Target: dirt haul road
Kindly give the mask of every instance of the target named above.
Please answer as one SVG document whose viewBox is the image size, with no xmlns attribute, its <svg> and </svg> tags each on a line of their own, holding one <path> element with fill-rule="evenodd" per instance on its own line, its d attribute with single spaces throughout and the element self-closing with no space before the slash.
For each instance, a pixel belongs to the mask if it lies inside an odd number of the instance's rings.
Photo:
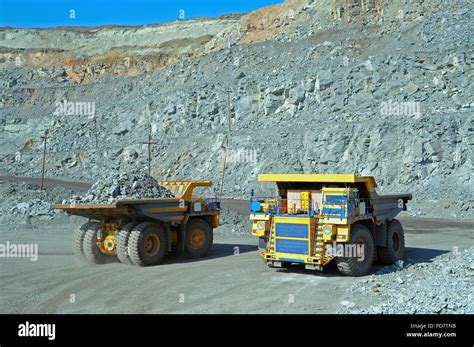
<svg viewBox="0 0 474 347">
<path fill-rule="evenodd" d="M 217 237 L 209 258 L 191 260 L 175 255 L 168 257 L 163 265 L 146 268 L 139 268 L 116 263 L 101 265 L 82 264 L 74 257 L 71 248 L 73 231 L 85 221 L 76 217 L 64 217 L 33 225 L 20 225 L 2 226 L 0 232 L 0 243 L 38 244 L 38 258 L 36 262 L 26 258 L 1 258 L 0 313 L 334 313 L 341 308 L 341 301 L 349 299 L 362 305 L 368 298 L 353 298 L 345 291 L 356 283 L 357 279 L 340 276 L 331 266 L 322 273 L 306 271 L 296 266 L 288 270 L 268 269 L 258 255 L 255 239 L 249 236 L 233 238 L 224 235 Z M 407 257 L 409 261 L 428 262 L 437 256 L 456 247 L 460 250 L 474 245 L 474 222 L 459 222 L 444 220 L 407 219 L 403 221 L 407 234 Z M 247 220 L 246 201 L 227 201 L 223 204 L 241 214 L 243 222 Z"/>
</svg>

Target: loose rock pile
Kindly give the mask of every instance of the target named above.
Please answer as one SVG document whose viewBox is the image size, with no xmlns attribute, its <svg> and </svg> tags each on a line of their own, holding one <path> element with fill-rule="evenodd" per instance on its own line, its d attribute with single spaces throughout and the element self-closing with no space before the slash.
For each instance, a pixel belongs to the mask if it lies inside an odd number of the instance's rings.
<svg viewBox="0 0 474 347">
<path fill-rule="evenodd" d="M 61 211 L 49 209 L 50 204 L 60 201 L 72 195 L 72 191 L 58 187 L 48 190 L 41 191 L 38 186 L 31 184 L 11 182 L 1 182 L 0 187 L 0 191 L 2 198 L 0 206 L 0 223 L 4 224 L 14 224 L 20 221 L 27 222 L 33 217 L 38 217 L 42 219 L 52 219 Z"/>
<path fill-rule="evenodd" d="M 69 203 L 110 203 L 114 201 L 126 199 L 166 198 L 173 198 L 174 196 L 169 190 L 159 185 L 156 179 L 140 171 L 136 170 L 128 173 L 116 173 L 106 177 L 101 178 L 93 184 L 89 191 L 84 196 L 75 196 Z"/>
<path fill-rule="evenodd" d="M 223 207 L 220 216 L 220 220 L 221 226 L 214 231 L 217 236 L 221 235 L 238 237 L 250 235 L 250 223 L 248 220 L 248 216 L 244 216 L 230 209 Z"/>
<path fill-rule="evenodd" d="M 0 225 L 14 225 L 20 223 L 34 223 L 37 218 L 50 220 L 54 218 L 66 216 L 61 210 L 50 209 L 50 205 L 55 203 L 70 204 L 78 203 L 83 204 L 92 204 L 111 203 L 118 200 L 126 199 L 173 198 L 173 194 L 167 189 L 159 185 L 155 179 L 151 178 L 151 186 L 148 174 L 138 171 L 133 171 L 129 173 L 116 173 L 98 180 L 85 194 L 81 195 L 74 191 L 58 187 L 41 191 L 38 185 L 5 181 L 0 181 L 0 195 L 2 199 L 0 203 Z M 224 207 L 220 216 L 221 226 L 214 231 L 217 236 L 232 237 L 239 237 L 249 235 L 249 225 L 247 217 Z"/>
<path fill-rule="evenodd" d="M 341 302 L 342 308 L 339 313 L 374 314 L 416 314 L 474 313 L 474 247 L 461 252 L 445 254 L 434 259 L 432 263 L 421 263 L 404 265 L 400 264 L 383 268 L 380 273 L 375 274 L 369 278 L 361 281 L 348 290 L 348 299 Z M 362 304 L 363 300 L 370 299 L 370 305 Z"/>
</svg>

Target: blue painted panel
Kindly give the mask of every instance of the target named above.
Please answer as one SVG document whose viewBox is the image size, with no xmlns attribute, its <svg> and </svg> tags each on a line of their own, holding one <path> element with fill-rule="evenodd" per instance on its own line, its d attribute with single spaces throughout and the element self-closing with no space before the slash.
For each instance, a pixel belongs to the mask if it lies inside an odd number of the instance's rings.
<svg viewBox="0 0 474 347">
<path fill-rule="evenodd" d="M 220 210 L 220 202 L 213 201 L 215 202 L 208 202 L 208 208 L 211 210 Z"/>
<path fill-rule="evenodd" d="M 344 209 L 340 208 L 332 208 L 324 207 L 322 211 L 322 214 L 325 215 L 337 215 L 344 216 Z"/>
<path fill-rule="evenodd" d="M 304 263 L 304 260 L 300 259 L 286 258 L 281 258 L 277 260 L 279 261 L 294 262 L 300 263 Z"/>
<path fill-rule="evenodd" d="M 347 204 L 347 197 L 342 195 L 341 196 L 335 195 L 325 195 L 325 203 L 331 205 L 338 205 Z"/>
<path fill-rule="evenodd" d="M 304 238 L 308 238 L 308 225 L 306 224 L 295 224 L 280 223 L 276 224 L 276 236 L 279 237 L 285 237 Z"/>
<path fill-rule="evenodd" d="M 347 210 L 348 215 L 352 215 L 353 213 L 354 208 L 353 204 L 349 204 Z"/>
<path fill-rule="evenodd" d="M 308 254 L 308 241 L 296 240 L 276 239 L 276 250 L 277 252 L 294 254 Z"/>
<path fill-rule="evenodd" d="M 260 211 L 261 209 L 261 203 L 257 201 L 253 201 L 251 204 L 251 210 L 254 211 Z"/>
</svg>

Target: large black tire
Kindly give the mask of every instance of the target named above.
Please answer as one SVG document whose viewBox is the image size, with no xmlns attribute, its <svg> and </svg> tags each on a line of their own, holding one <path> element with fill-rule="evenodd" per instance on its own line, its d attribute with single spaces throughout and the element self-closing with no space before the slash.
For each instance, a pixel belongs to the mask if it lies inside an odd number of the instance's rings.
<svg viewBox="0 0 474 347">
<path fill-rule="evenodd" d="M 375 244 L 373 236 L 369 229 L 365 226 L 361 224 L 355 224 L 351 226 L 350 238 L 348 244 L 359 244 L 361 243 L 365 245 L 364 250 L 364 259 L 360 262 L 357 257 L 336 257 L 335 260 L 337 267 L 341 274 L 354 277 L 363 276 L 369 273 L 373 265 L 375 254 Z"/>
<path fill-rule="evenodd" d="M 205 220 L 198 218 L 192 219 L 187 223 L 186 230 L 186 234 L 185 251 L 188 256 L 193 257 L 203 257 L 207 255 L 212 247 L 213 241 L 213 232 L 212 228 Z"/>
<path fill-rule="evenodd" d="M 107 262 L 111 257 L 103 253 L 99 248 L 97 244 L 97 236 L 99 225 L 99 223 L 95 223 L 89 227 L 84 236 L 83 243 L 83 250 L 85 258 L 89 261 L 96 264 L 103 264 Z"/>
<path fill-rule="evenodd" d="M 84 237 L 88 229 L 92 228 L 93 227 L 98 227 L 98 223 L 96 222 L 85 222 L 79 229 L 75 231 L 73 241 L 73 251 L 75 256 L 82 261 L 86 260 L 83 249 L 83 245 Z"/>
<path fill-rule="evenodd" d="M 388 223 L 387 228 L 387 238 L 385 247 L 378 247 L 377 250 L 378 261 L 382 264 L 388 265 L 393 264 L 404 257 L 405 247 L 405 242 L 404 231 L 402 226 L 400 222 L 396 219 L 395 219 Z"/>
<path fill-rule="evenodd" d="M 128 249 L 128 243 L 131 232 L 136 224 L 137 223 L 128 223 L 123 226 L 118 235 L 117 242 L 117 249 L 116 247 L 117 256 L 121 263 L 129 265 L 133 264 L 129 256 Z"/>
<path fill-rule="evenodd" d="M 167 236 L 165 231 L 158 223 L 150 222 L 144 222 L 134 227 L 130 234 L 128 242 L 128 254 L 133 264 L 139 266 L 151 266 L 160 264 L 165 256 L 167 248 Z"/>
</svg>

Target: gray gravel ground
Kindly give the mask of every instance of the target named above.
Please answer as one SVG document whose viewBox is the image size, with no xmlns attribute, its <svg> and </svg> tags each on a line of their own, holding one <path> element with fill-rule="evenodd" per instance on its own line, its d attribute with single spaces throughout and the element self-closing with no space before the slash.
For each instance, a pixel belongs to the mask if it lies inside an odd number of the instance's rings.
<svg viewBox="0 0 474 347">
<path fill-rule="evenodd" d="M 416 263 L 409 259 L 396 265 L 382 268 L 371 276 L 356 283 L 347 290 L 347 297 L 371 297 L 371 303 L 367 305 L 356 304 L 349 299 L 341 302 L 343 308 L 340 313 L 410 314 L 415 314 L 474 313 L 474 247 L 461 251 L 456 251 L 441 255 L 432 262 L 424 263 Z"/>
<path fill-rule="evenodd" d="M 58 216 L 64 216 L 62 212 L 50 209 L 50 204 L 55 203 L 60 203 L 65 199 L 69 199 L 77 192 L 60 187 L 51 188 L 41 191 L 40 186 L 36 184 L 19 182 L 0 181 L 0 194 L 1 198 L 0 209 L 0 223 L 4 224 L 23 223 L 30 224 L 32 219 L 52 219 Z"/>
<path fill-rule="evenodd" d="M 397 294 L 412 295 L 410 305 L 414 306 L 421 299 L 418 313 L 428 312 L 431 300 L 426 296 L 436 290 L 436 305 L 432 305 L 442 313 L 455 312 L 473 312 L 469 301 L 460 307 L 448 297 L 467 299 L 469 287 L 459 287 L 443 280 L 453 279 L 468 284 L 470 268 L 457 263 L 455 255 L 448 255 L 458 246 L 459 260 L 470 255 L 463 250 L 474 246 L 473 230 L 474 223 L 411 218 L 403 220 L 407 234 L 407 266 L 390 274 L 383 274 L 393 268 L 374 267 L 374 274 L 361 278 L 342 277 L 334 267 L 329 266 L 322 273 L 307 271 L 296 265 L 287 270 L 268 269 L 257 252 L 256 239 L 247 235 L 239 235 L 224 226 L 217 229 L 214 247 L 209 257 L 197 260 L 187 259 L 179 255 L 170 255 L 162 265 L 148 268 L 139 268 L 118 263 L 95 265 L 80 263 L 72 254 L 72 232 L 83 223 L 84 219 L 76 217 L 62 217 L 49 221 L 36 220 L 31 224 L 3 224 L 0 229 L 0 243 L 38 243 L 39 257 L 35 263 L 23 258 L 2 258 L 2 284 L 0 291 L 0 311 L 6 313 L 321 313 L 354 312 L 362 308 L 374 314 L 374 306 L 380 306 L 383 312 L 402 312 Z M 247 202 L 228 202 L 226 207 L 241 215 L 241 225 L 249 227 L 248 216 L 238 213 Z M 450 275 L 435 272 L 450 265 L 454 272 Z M 399 276 L 405 283 L 406 288 L 397 283 L 389 284 Z M 370 289 L 374 283 L 380 282 L 379 293 Z M 342 304 L 346 302 L 355 304 L 350 311 Z M 383 307 L 384 298 L 394 303 Z M 420 273 L 409 279 L 415 269 Z M 367 290 L 350 290 L 364 286 Z M 456 294 L 461 289 L 464 294 Z"/>
</svg>

